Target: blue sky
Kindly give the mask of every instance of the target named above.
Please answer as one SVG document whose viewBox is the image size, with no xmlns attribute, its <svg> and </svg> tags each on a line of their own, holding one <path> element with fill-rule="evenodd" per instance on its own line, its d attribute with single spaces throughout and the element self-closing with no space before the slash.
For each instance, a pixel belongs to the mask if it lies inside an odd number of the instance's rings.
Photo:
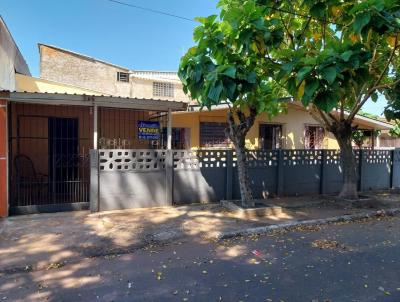
<svg viewBox="0 0 400 302">
<path fill-rule="evenodd" d="M 0 13 L 5 21 L 28 64 L 33 76 L 39 76 L 39 57 L 37 43 L 49 44 L 68 49 L 133 69 L 156 70 L 177 70 L 180 58 L 189 47 L 193 45 L 192 34 L 195 23 L 156 14 L 112 3 L 106 0 L 0 0 Z M 204 16 L 217 13 L 216 5 L 219 0 L 120 0 L 127 3 L 164 11 L 190 18 L 198 16 Z M 381 99 L 376 103 L 369 102 L 362 110 L 380 115 L 385 104 L 385 100 Z"/>
</svg>

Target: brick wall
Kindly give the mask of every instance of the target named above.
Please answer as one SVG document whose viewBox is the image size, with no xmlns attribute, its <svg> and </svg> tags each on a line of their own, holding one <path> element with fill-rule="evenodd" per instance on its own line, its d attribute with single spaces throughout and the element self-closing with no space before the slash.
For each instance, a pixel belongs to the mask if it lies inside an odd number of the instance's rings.
<svg viewBox="0 0 400 302">
<path fill-rule="evenodd" d="M 130 83 L 117 82 L 117 72 L 128 72 L 128 70 L 120 68 L 94 60 L 72 53 L 41 45 L 40 48 L 40 78 L 68 84 L 93 90 L 106 94 L 126 97 L 130 97 Z"/>
<path fill-rule="evenodd" d="M 40 45 L 40 56 L 41 78 L 57 82 L 64 83 L 96 91 L 107 94 L 124 97 L 141 98 L 149 99 L 154 98 L 153 93 L 153 82 L 169 82 L 174 84 L 174 98 L 162 97 L 154 97 L 158 99 L 172 99 L 180 101 L 189 102 L 189 98 L 184 94 L 182 86 L 175 73 L 152 72 L 134 72 L 130 79 L 129 83 L 121 82 L 117 81 L 117 72 L 131 72 L 127 69 L 119 68 L 116 66 L 81 55 L 43 45 Z"/>
</svg>

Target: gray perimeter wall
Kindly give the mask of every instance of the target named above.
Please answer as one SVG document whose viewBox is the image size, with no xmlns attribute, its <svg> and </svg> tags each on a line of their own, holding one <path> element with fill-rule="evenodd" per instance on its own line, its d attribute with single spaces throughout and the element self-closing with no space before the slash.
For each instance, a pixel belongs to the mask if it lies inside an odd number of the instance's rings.
<svg viewBox="0 0 400 302">
<path fill-rule="evenodd" d="M 183 150 L 91 150 L 91 211 L 97 211 L 143 207 L 165 206 L 175 204 L 206 203 L 217 202 L 223 199 L 240 199 L 240 194 L 237 173 L 235 152 L 231 150 L 201 150 L 197 151 Z M 339 192 L 342 184 L 342 170 L 339 150 L 259 150 L 247 152 L 251 184 L 255 198 L 265 198 L 269 196 L 286 196 L 316 194 L 333 194 Z M 356 151 L 359 179 L 359 189 L 364 191 L 400 187 L 400 150 L 366 150 Z"/>
</svg>

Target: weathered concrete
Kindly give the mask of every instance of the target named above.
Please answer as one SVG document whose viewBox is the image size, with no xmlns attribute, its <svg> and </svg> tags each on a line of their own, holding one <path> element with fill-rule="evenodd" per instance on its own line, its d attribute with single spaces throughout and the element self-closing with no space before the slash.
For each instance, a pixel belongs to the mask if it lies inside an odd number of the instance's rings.
<svg viewBox="0 0 400 302">
<path fill-rule="evenodd" d="M 396 209 L 380 210 L 371 212 L 352 214 L 354 215 L 344 215 L 333 217 L 319 219 L 315 219 L 300 221 L 293 221 L 285 223 L 265 226 L 253 228 L 242 229 L 229 232 L 223 232 L 219 233 L 216 237 L 218 240 L 222 240 L 234 237 L 242 236 L 257 235 L 265 233 L 272 231 L 289 229 L 301 226 L 321 225 L 342 222 L 349 222 L 370 218 L 385 216 L 394 216 L 400 214 L 400 208 L 394 208 Z"/>
</svg>

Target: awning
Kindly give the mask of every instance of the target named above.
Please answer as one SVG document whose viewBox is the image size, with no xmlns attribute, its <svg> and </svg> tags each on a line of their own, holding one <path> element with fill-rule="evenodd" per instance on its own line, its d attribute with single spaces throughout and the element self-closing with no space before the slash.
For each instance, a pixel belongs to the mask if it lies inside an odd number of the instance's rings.
<svg viewBox="0 0 400 302">
<path fill-rule="evenodd" d="M 35 92 L 34 93 L 30 92 L 2 91 L 0 94 L 0 99 L 4 99 L 12 102 L 21 103 L 52 105 L 61 105 L 92 106 L 105 107 L 120 108 L 155 111 L 179 111 L 186 110 L 188 103 L 170 100 L 135 98 L 113 96 L 76 94 L 43 93 Z"/>
</svg>

